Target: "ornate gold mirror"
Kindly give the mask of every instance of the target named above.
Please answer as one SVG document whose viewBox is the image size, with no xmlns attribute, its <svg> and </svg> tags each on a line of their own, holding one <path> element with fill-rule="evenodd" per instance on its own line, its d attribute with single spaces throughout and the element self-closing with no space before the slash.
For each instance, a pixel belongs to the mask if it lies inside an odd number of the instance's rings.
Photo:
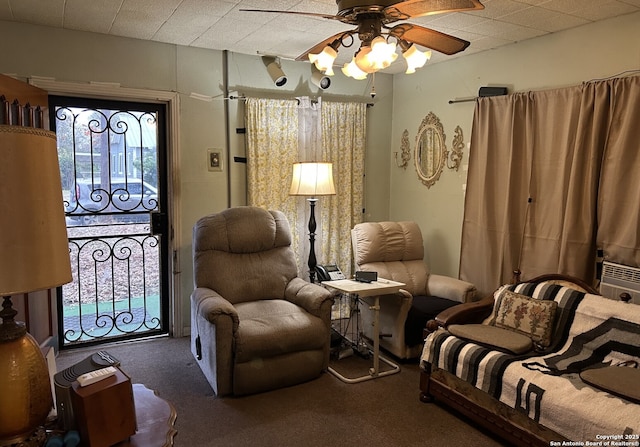
<svg viewBox="0 0 640 447">
<path fill-rule="evenodd" d="M 418 176 L 424 185 L 428 187 L 432 186 L 439 178 L 442 172 L 448 153 L 445 143 L 445 136 L 442 124 L 437 116 L 430 111 L 420 125 L 416 139 L 416 145 L 414 153 L 414 162 Z"/>
</svg>

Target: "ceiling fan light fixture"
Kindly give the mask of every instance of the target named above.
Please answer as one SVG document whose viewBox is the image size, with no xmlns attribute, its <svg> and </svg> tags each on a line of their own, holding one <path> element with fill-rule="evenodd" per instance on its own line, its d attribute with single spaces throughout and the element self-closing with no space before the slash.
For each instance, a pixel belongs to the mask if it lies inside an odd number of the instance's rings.
<svg viewBox="0 0 640 447">
<path fill-rule="evenodd" d="M 314 64 L 318 70 L 322 71 L 325 75 L 332 76 L 334 73 L 332 67 L 334 62 L 337 57 L 337 52 L 332 46 L 328 45 L 319 53 L 315 54 L 311 53 L 308 55 L 310 62 Z"/>
<path fill-rule="evenodd" d="M 360 69 L 357 65 L 355 61 L 355 56 L 350 63 L 345 63 L 342 69 L 343 74 L 348 77 L 351 77 L 357 80 L 365 80 L 368 74 Z"/>
<path fill-rule="evenodd" d="M 388 63 L 388 67 L 397 57 L 396 48 L 396 44 L 392 42 L 387 42 L 386 39 L 381 36 L 378 36 L 372 40 L 371 45 L 371 57 L 383 63 Z"/>
<path fill-rule="evenodd" d="M 398 55 L 395 51 L 396 47 L 396 43 L 387 43 L 385 39 L 380 35 L 372 40 L 370 46 L 362 46 L 355 57 L 355 62 L 360 70 L 368 73 L 372 73 L 388 67 L 394 62 Z"/>
<path fill-rule="evenodd" d="M 431 50 L 423 52 L 417 49 L 417 47 L 413 44 L 412 44 L 403 52 L 403 56 L 407 64 L 407 69 L 405 74 L 410 74 L 415 73 L 416 69 L 423 67 L 430 58 L 432 54 Z"/>
</svg>

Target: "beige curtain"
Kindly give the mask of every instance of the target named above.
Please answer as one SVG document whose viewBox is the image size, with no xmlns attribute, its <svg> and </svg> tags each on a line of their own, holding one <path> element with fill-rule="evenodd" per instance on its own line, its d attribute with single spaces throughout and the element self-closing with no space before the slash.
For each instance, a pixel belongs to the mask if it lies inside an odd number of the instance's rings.
<svg viewBox="0 0 640 447">
<path fill-rule="evenodd" d="M 602 95 L 611 94 L 611 109 L 610 130 L 607 136 L 602 171 L 598 204 L 598 224 L 597 237 L 598 247 L 603 248 L 605 260 L 632 266 L 640 266 L 640 76 L 605 81 Z"/>
<path fill-rule="evenodd" d="M 322 129 L 322 140 L 321 157 L 332 162 L 334 170 L 334 179 L 337 195 L 323 198 L 328 200 L 330 206 L 323 207 L 321 212 L 326 236 L 322 242 L 322 252 L 329 255 L 323 259 L 328 262 L 337 263 L 346 275 L 350 276 L 352 269 L 352 251 L 350 231 L 355 224 L 362 222 L 364 166 L 366 135 L 366 104 L 355 103 L 324 102 L 321 115 Z"/>
<path fill-rule="evenodd" d="M 291 224 L 294 250 L 298 258 L 299 276 L 308 278 L 307 260 L 309 251 L 309 243 L 307 226 L 309 218 L 309 204 L 305 198 L 288 196 L 293 163 L 300 161 L 327 161 L 333 163 L 336 196 L 326 196 L 318 197 L 315 213 L 317 222 L 315 251 L 318 263 L 337 263 L 347 276 L 351 270 L 351 252 L 350 229 L 361 220 L 363 201 L 364 156 L 366 137 L 366 104 L 322 102 L 314 105 L 305 98 L 288 101 L 250 98 L 246 103 L 248 196 L 249 205 L 282 210 L 287 216 Z M 318 135 L 318 124 L 322 135 Z"/>
<path fill-rule="evenodd" d="M 486 295 L 500 285 L 511 281 L 513 269 L 521 269 L 524 279 L 545 273 L 560 272 L 593 282 L 595 274 L 596 230 L 599 236 L 606 225 L 614 229 L 615 239 L 607 244 L 625 246 L 626 259 L 637 255 L 638 237 L 638 179 L 631 174 L 631 166 L 638 166 L 638 132 L 631 127 L 638 123 L 637 78 L 594 83 L 569 88 L 478 99 L 474 115 L 462 237 L 460 277 L 475 284 Z M 624 166 L 628 174 L 623 183 L 618 172 Z M 631 218 L 622 215 L 629 206 L 633 209 Z M 608 160 L 603 167 L 602 160 L 605 152 Z"/>
</svg>

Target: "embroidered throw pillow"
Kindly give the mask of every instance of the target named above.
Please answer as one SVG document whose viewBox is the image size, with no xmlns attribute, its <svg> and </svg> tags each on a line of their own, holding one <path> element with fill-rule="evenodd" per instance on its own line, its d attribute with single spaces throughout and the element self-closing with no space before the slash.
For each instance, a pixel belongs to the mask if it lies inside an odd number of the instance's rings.
<svg viewBox="0 0 640 447">
<path fill-rule="evenodd" d="M 494 324 L 495 326 L 507 329 L 529 336 L 536 345 L 545 348 L 550 345 L 555 314 L 557 307 L 557 302 L 550 300 L 541 300 L 532 298 L 506 290 L 502 294 L 496 311 Z"/>
</svg>

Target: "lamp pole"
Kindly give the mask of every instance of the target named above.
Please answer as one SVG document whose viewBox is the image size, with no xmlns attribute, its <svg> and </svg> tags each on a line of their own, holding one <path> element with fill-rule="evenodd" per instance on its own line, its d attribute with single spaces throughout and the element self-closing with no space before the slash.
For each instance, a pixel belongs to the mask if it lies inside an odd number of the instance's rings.
<svg viewBox="0 0 640 447">
<path fill-rule="evenodd" d="M 316 230 L 315 207 L 317 200 L 316 196 L 321 196 L 336 195 L 335 188 L 333 181 L 332 164 L 327 162 L 302 162 L 293 164 L 293 172 L 291 186 L 289 194 L 295 196 L 306 196 L 310 204 L 310 216 L 308 225 L 310 245 L 308 261 L 310 283 L 315 283 L 317 261 L 315 251 L 315 240 Z"/>
<path fill-rule="evenodd" d="M 308 199 L 310 206 L 310 217 L 308 225 L 310 245 L 310 248 L 308 262 L 310 282 L 314 284 L 315 276 L 315 270 L 317 263 L 315 252 L 315 232 L 317 227 L 315 217 L 315 207 L 317 199 L 312 197 Z"/>
</svg>

